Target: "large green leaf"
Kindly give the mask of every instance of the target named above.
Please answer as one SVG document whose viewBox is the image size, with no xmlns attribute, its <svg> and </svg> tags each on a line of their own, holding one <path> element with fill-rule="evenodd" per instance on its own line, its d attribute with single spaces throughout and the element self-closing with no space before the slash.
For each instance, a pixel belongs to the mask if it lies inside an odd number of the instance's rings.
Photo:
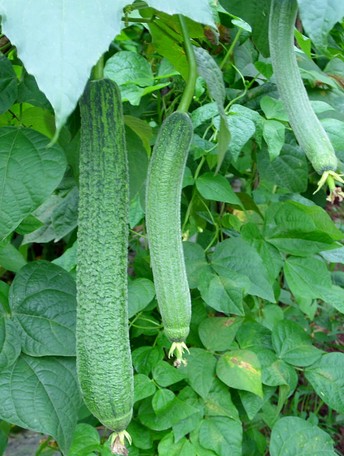
<svg viewBox="0 0 344 456">
<path fill-rule="evenodd" d="M 261 366 L 256 354 L 248 350 L 234 350 L 225 353 L 219 358 L 216 369 L 217 376 L 227 385 L 236 389 L 248 391 L 253 393 L 260 397 L 263 397 L 261 378 Z"/>
<path fill-rule="evenodd" d="M 12 320 L 2 311 L 2 307 L 0 305 L 0 369 L 4 369 L 13 364 L 19 356 L 21 351 L 21 340 L 17 330 L 16 326 Z"/>
<path fill-rule="evenodd" d="M 14 0 L 10 1 L 0 0 L 0 14 L 2 14 L 2 30 L 17 47 L 19 56 L 24 63 L 26 69 L 35 77 L 40 88 L 45 94 L 55 110 L 57 130 L 60 130 L 69 114 L 73 111 L 89 77 L 91 69 L 100 57 L 108 48 L 111 42 L 120 31 L 124 25 L 121 21 L 124 6 L 128 4 L 128 0 L 103 0 L 100 5 L 92 0 L 80 0 L 71 2 L 66 0 L 59 0 L 50 4 L 47 10 L 45 0 Z M 200 0 L 196 8 L 187 2 L 176 0 L 172 4 L 158 0 L 147 0 L 147 4 L 169 14 L 181 13 L 199 22 L 214 26 L 211 9 L 208 0 Z M 87 40 L 87 46 L 85 39 L 92 36 L 92 40 Z"/>
<path fill-rule="evenodd" d="M 321 207 L 314 205 L 307 206 L 295 201 L 272 203 L 266 213 L 265 219 L 264 236 L 266 240 L 276 246 L 280 251 L 297 256 L 308 256 L 321 251 L 335 247 L 334 241 L 341 240 L 343 236 L 342 232 L 337 228 L 327 213 Z"/>
<path fill-rule="evenodd" d="M 243 321 L 243 319 L 239 317 L 232 318 L 224 317 L 213 317 L 204 319 L 200 324 L 198 328 L 200 338 L 203 344 L 208 350 L 215 351 L 224 351 L 230 348 L 237 332 Z"/>
<path fill-rule="evenodd" d="M 276 324 L 272 333 L 272 342 L 275 350 L 279 358 L 295 366 L 310 366 L 322 357 L 322 351 L 313 346 L 310 336 L 303 330 L 303 328 L 293 321 L 283 320 Z"/>
<path fill-rule="evenodd" d="M 327 47 L 327 36 L 329 32 L 335 24 L 336 22 L 340 22 L 344 16 L 344 3 L 340 0 L 314 0 L 310 2 L 306 0 L 298 0 L 298 2 L 302 23 L 307 33 L 315 44 L 320 47 Z"/>
<path fill-rule="evenodd" d="M 57 441 L 63 453 L 67 455 L 72 436 L 77 420 L 77 415 L 81 402 L 76 376 L 74 359 L 48 357 L 34 358 L 22 354 L 11 367 L 1 371 L 0 382 L 0 418 L 16 425 L 53 436 Z"/>
<path fill-rule="evenodd" d="M 212 258 L 212 265 L 218 274 L 228 276 L 231 270 L 248 279 L 250 284 L 248 291 L 250 294 L 258 296 L 271 302 L 275 301 L 273 290 L 271 285 L 266 267 L 258 253 L 248 242 L 241 238 L 237 237 L 228 239 L 217 245 Z"/>
<path fill-rule="evenodd" d="M 279 419 L 274 426 L 272 430 L 270 445 L 270 456 L 304 456 L 308 455 L 317 456 L 336 456 L 333 446 L 333 442 L 328 434 L 315 425 L 300 418 L 290 416 Z"/>
<path fill-rule="evenodd" d="M 199 440 L 201 445 L 205 448 L 212 450 L 219 456 L 241 456 L 242 454 L 242 427 L 240 423 L 227 417 L 209 417 L 204 420 L 200 428 Z"/>
<path fill-rule="evenodd" d="M 284 144 L 279 156 L 274 160 L 271 161 L 269 155 L 266 150 L 262 149 L 258 155 L 257 153 L 257 163 L 259 172 L 261 179 L 275 184 L 284 189 L 288 189 L 292 192 L 303 192 L 307 189 L 308 179 L 308 169 L 307 160 L 304 153 L 297 147 L 286 144 Z"/>
<path fill-rule="evenodd" d="M 215 175 L 212 173 L 205 173 L 199 177 L 196 181 L 196 186 L 201 195 L 205 198 L 210 200 L 223 202 L 241 207 L 241 201 L 235 193 L 230 185 L 229 181 L 222 175 Z"/>
<path fill-rule="evenodd" d="M 7 111 L 15 101 L 17 97 L 17 79 L 15 71 L 14 71 L 11 63 L 6 56 L 0 54 L 0 91 L 1 95 L 0 102 L 0 114 L 1 114 Z"/>
<path fill-rule="evenodd" d="M 148 279 L 144 278 L 138 278 L 134 280 L 129 282 L 128 287 L 128 317 L 131 318 L 137 313 L 144 309 L 153 299 L 155 295 L 155 290 L 153 282 Z"/>
<path fill-rule="evenodd" d="M 55 264 L 43 261 L 29 263 L 22 268 L 13 281 L 10 292 L 10 304 L 14 321 L 21 335 L 22 343 L 22 350 L 29 355 L 36 356 L 54 355 L 63 356 L 75 356 L 76 291 L 75 283 L 70 274 Z"/>
<path fill-rule="evenodd" d="M 18 226 L 20 222 L 42 203 L 52 192 L 60 182 L 66 168 L 66 160 L 62 149 L 57 145 L 48 148 L 49 139 L 36 131 L 24 128 L 19 129 L 12 127 L 2 127 L 0 131 L 0 209 L 1 216 L 0 229 L 0 240 L 6 237 Z"/>
<path fill-rule="evenodd" d="M 187 380 L 190 385 L 202 398 L 206 397 L 212 387 L 215 375 L 216 358 L 210 353 L 200 348 L 190 348 L 190 354 L 187 358 L 187 366 L 182 368 L 185 373 Z"/>
<path fill-rule="evenodd" d="M 344 413 L 344 353 L 329 353 L 322 356 L 322 358 L 313 366 L 305 370 L 306 377 L 322 400 L 332 408 L 340 413 Z"/>
<path fill-rule="evenodd" d="M 173 433 L 168 433 L 160 442 L 158 448 L 159 456 L 197 456 L 198 452 L 197 454 L 195 447 L 191 444 L 189 440 L 185 438 L 183 438 L 176 443 L 174 437 Z"/>
<path fill-rule="evenodd" d="M 270 0 L 248 0 L 244 2 L 241 0 L 220 0 L 220 2 L 225 9 L 230 13 L 238 16 L 248 22 L 252 27 L 252 35 L 254 43 L 262 54 L 266 57 L 269 55 L 268 32 L 268 24 L 270 8 Z"/>
</svg>

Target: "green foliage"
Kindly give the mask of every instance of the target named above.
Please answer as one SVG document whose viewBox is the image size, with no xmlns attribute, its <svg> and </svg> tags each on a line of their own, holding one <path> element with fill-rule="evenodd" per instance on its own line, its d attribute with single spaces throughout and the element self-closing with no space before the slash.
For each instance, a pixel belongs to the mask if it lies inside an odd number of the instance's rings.
<svg viewBox="0 0 344 456">
<path fill-rule="evenodd" d="M 86 228 L 93 244 L 81 254 L 83 264 L 89 265 L 85 287 L 92 315 L 84 339 L 90 340 L 96 373 L 103 377 L 103 390 L 114 389 L 109 372 L 115 365 L 103 354 L 105 327 L 122 351 L 127 318 L 113 323 L 114 312 L 109 312 L 96 333 L 97 306 L 105 308 L 103 278 L 119 293 L 120 286 L 106 260 L 99 261 L 99 254 L 122 261 L 125 286 L 121 298 L 128 292 L 128 315 L 134 380 L 133 417 L 127 429 L 132 438 L 129 456 L 218 456 L 237 455 L 278 456 L 314 454 L 334 456 L 343 452 L 344 376 L 343 344 L 344 284 L 343 210 L 340 197 L 329 203 L 324 188 L 314 195 L 317 179 L 290 126 L 286 106 L 279 97 L 269 56 L 268 33 L 270 1 L 199 1 L 196 9 L 192 2 L 151 0 L 127 6 L 127 2 L 103 2 L 100 12 L 91 1 L 75 2 L 63 11 L 55 5 L 47 14 L 42 2 L 0 1 L 2 24 L 0 67 L 0 423 L 0 455 L 4 454 L 13 427 L 27 428 L 45 435 L 36 454 L 60 454 L 71 456 L 111 456 L 110 433 L 86 407 L 80 393 L 75 369 L 76 275 L 80 267 L 80 243 L 77 239 L 80 177 L 80 113 L 76 105 L 96 60 L 104 53 L 105 75 L 120 86 L 129 172 L 125 180 L 129 197 L 124 248 L 118 256 L 104 231 L 104 205 L 100 202 L 91 208 Z M 344 171 L 344 58 L 343 5 L 339 0 L 309 2 L 298 0 L 299 18 L 295 31 L 297 64 L 312 109 L 329 137 L 338 157 L 338 171 Z M 163 269 L 172 268 L 176 252 L 184 260 L 192 307 L 186 364 L 176 369 L 168 355 L 169 347 L 156 297 L 159 285 L 152 277 L 151 258 L 164 247 Z M 197 61 L 199 75 L 189 112 L 193 133 L 185 170 L 181 164 L 177 171 L 181 194 L 173 183 L 178 149 L 171 126 L 159 135 L 164 121 L 178 108 L 190 70 L 177 14 L 184 14 Z M 158 190 L 145 207 L 145 188 L 153 146 L 168 156 L 170 172 L 158 167 L 154 176 L 168 194 L 157 210 Z M 155 232 L 166 244 L 153 244 L 144 216 L 155 209 Z M 105 186 L 105 164 L 97 175 L 96 196 L 115 191 Z M 166 303 L 177 326 L 183 317 L 179 300 L 172 308 Z M 110 117 L 96 116 L 100 142 Z M 178 294 L 182 285 L 180 279 L 167 286 L 168 293 Z M 120 211 L 114 210 L 112 229 L 118 222 Z M 113 101 L 106 100 L 103 106 L 108 113 Z M 173 208 L 180 220 L 168 216 Z M 112 177 L 119 165 L 113 162 Z M 56 125 L 61 134 L 54 138 Z"/>
</svg>

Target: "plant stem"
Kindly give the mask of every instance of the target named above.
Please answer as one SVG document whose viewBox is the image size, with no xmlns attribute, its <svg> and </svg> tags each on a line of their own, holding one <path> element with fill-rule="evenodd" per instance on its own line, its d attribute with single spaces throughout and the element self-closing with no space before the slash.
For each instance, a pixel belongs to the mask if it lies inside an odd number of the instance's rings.
<svg viewBox="0 0 344 456">
<path fill-rule="evenodd" d="M 239 29 L 232 42 L 225 56 L 220 65 L 220 69 L 224 69 L 223 68 L 226 64 L 228 60 L 232 55 L 234 50 L 234 48 L 239 39 L 242 32 L 242 29 Z"/>
<path fill-rule="evenodd" d="M 102 55 L 95 66 L 93 67 L 92 74 L 92 79 L 96 80 L 103 79 L 104 75 L 104 56 Z"/>
<path fill-rule="evenodd" d="M 179 15 L 180 24 L 184 40 L 184 45 L 187 58 L 189 66 L 189 71 L 187 83 L 180 103 L 178 107 L 178 111 L 183 112 L 188 112 L 189 107 L 191 103 L 194 93 L 196 83 L 197 75 L 197 66 L 195 57 L 185 20 L 183 16 Z"/>
</svg>

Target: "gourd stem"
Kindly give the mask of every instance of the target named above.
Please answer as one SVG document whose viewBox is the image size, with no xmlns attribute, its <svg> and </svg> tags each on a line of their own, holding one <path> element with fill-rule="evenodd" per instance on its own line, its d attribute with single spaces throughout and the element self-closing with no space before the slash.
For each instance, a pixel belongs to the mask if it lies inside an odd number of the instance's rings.
<svg viewBox="0 0 344 456">
<path fill-rule="evenodd" d="M 178 107 L 178 111 L 183 112 L 188 112 L 189 107 L 191 103 L 194 93 L 196 83 L 197 75 L 197 66 L 195 57 L 194 53 L 190 39 L 185 19 L 182 15 L 179 15 L 179 19 L 184 40 L 185 50 L 189 66 L 189 71 L 187 83 L 180 103 Z"/>
<path fill-rule="evenodd" d="M 104 56 L 102 55 L 95 66 L 93 67 L 92 72 L 92 79 L 94 80 L 98 80 L 103 79 L 104 75 Z"/>
</svg>

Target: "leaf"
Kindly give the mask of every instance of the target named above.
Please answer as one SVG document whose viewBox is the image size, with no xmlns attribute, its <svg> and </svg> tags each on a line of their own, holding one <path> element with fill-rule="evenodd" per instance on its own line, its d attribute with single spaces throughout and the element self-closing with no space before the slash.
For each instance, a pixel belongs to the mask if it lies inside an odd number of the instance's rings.
<svg viewBox="0 0 344 456">
<path fill-rule="evenodd" d="M 258 296 L 271 302 L 275 302 L 273 290 L 269 280 L 267 270 L 261 258 L 257 252 L 248 242 L 243 239 L 238 237 L 228 239 L 218 244 L 214 251 L 212 259 L 212 266 L 219 275 L 228 275 L 231 270 L 244 277 L 249 280 L 249 286 L 248 293 Z M 259 274 L 255 273 L 259 270 Z"/>
<path fill-rule="evenodd" d="M 217 379 L 214 380 L 213 385 L 211 390 L 204 400 L 205 407 L 205 411 L 207 416 L 224 416 L 237 421 L 240 421 L 238 410 L 237 410 L 232 401 L 231 395 L 227 387 L 221 382 Z"/>
<path fill-rule="evenodd" d="M 64 0 L 51 4 L 47 11 L 45 0 L 28 1 L 24 0 L 14 0 L 10 2 L 2 2 L 0 8 L 3 15 L 2 30 L 17 47 L 18 54 L 28 72 L 35 76 L 39 87 L 46 95 L 53 107 L 56 115 L 56 127 L 59 132 L 69 114 L 73 111 L 89 77 L 92 66 L 95 65 L 100 56 L 106 51 L 112 39 L 120 32 L 122 8 L 127 4 L 127 0 L 117 0 L 115 7 L 112 1 L 103 1 L 101 5 L 91 0 L 83 0 L 81 10 L 79 2 L 71 2 Z M 84 39 L 85 35 L 93 37 L 85 47 Z M 49 41 L 45 38 L 49 29 Z"/>
<path fill-rule="evenodd" d="M 183 244 L 184 256 L 187 275 L 188 279 L 188 283 L 190 288 L 197 288 L 200 283 L 202 279 L 201 278 L 203 274 L 207 274 L 211 270 L 206 258 L 204 249 L 198 244 L 194 242 L 189 242 L 185 241 Z"/>
<path fill-rule="evenodd" d="M 302 258 L 289 256 L 286 260 L 284 266 L 284 273 L 289 288 L 296 298 L 311 299 L 319 298 L 326 295 L 326 293 L 332 286 L 331 277 L 326 265 L 322 260 L 315 257 L 310 257 Z"/>
<path fill-rule="evenodd" d="M 281 122 L 274 120 L 265 120 L 263 123 L 263 136 L 266 143 L 267 143 L 269 156 L 271 161 L 275 160 L 279 156 L 285 141 L 285 126 Z"/>
<path fill-rule="evenodd" d="M 223 202 L 241 207 L 241 202 L 231 187 L 229 182 L 224 176 L 220 175 L 215 175 L 212 173 L 206 173 L 199 177 L 196 181 L 196 185 L 197 189 L 202 196 L 206 199 Z"/>
<path fill-rule="evenodd" d="M 16 100 L 18 91 L 17 88 L 17 79 L 16 74 L 9 59 L 5 55 L 0 55 L 0 91 L 1 95 L 0 102 L 0 115 L 7 111 Z"/>
<path fill-rule="evenodd" d="M 44 261 L 31 262 L 22 268 L 13 281 L 10 291 L 10 303 L 14 321 L 21 336 L 22 342 L 22 350 L 29 355 L 36 356 L 54 355 L 75 356 L 76 289 L 74 280 L 65 270 L 54 264 Z"/>
<path fill-rule="evenodd" d="M 227 385 L 232 388 L 248 391 L 253 393 L 260 397 L 263 397 L 261 378 L 261 366 L 256 354 L 248 350 L 235 350 L 225 353 L 219 358 L 216 369 L 217 376 Z"/>
<path fill-rule="evenodd" d="M 185 375 L 180 368 L 178 370 L 171 365 L 164 361 L 161 361 L 155 365 L 152 371 L 154 380 L 161 386 L 166 387 L 176 383 L 184 379 Z"/>
<path fill-rule="evenodd" d="M 18 272 L 26 263 L 26 261 L 22 254 L 20 253 L 12 243 L 9 242 L 2 246 L 0 245 L 0 266 L 7 270 L 14 272 Z"/>
<path fill-rule="evenodd" d="M 164 357 L 164 352 L 159 348 L 155 346 L 154 347 L 148 346 L 142 346 L 132 351 L 132 359 L 135 370 L 139 373 L 147 375 L 152 371 L 153 367 L 157 365 Z"/>
<path fill-rule="evenodd" d="M 140 138 L 145 149 L 148 155 L 151 151 L 150 142 L 152 138 L 153 134 L 151 126 L 147 122 L 143 120 L 138 117 L 136 117 L 129 115 L 125 115 L 124 118 L 125 124 Z"/>
<path fill-rule="evenodd" d="M 344 353 L 327 353 L 321 357 L 319 361 L 313 366 L 305 370 L 305 375 L 307 379 L 311 384 L 316 392 L 327 405 L 340 413 L 344 413 Z"/>
<path fill-rule="evenodd" d="M 183 438 L 177 442 L 174 441 L 174 435 L 172 432 L 163 437 L 159 443 L 158 448 L 159 456 L 197 456 L 198 454 L 193 446 L 187 438 Z"/>
<path fill-rule="evenodd" d="M 79 423 L 76 427 L 73 434 L 71 445 L 69 451 L 68 456 L 83 456 L 87 455 L 94 454 L 93 451 L 99 451 L 101 447 L 100 442 L 100 437 L 98 431 L 94 427 L 89 424 L 83 423 Z"/>
<path fill-rule="evenodd" d="M 16 326 L 12 320 L 3 312 L 0 306 L 0 370 L 5 369 L 9 366 L 13 364 L 19 356 L 21 351 L 21 340 L 17 330 Z"/>
<path fill-rule="evenodd" d="M 144 278 L 138 278 L 129 282 L 128 287 L 128 318 L 132 318 L 136 314 L 145 308 L 153 299 L 155 295 L 155 290 L 153 282 L 151 280 Z"/>
<path fill-rule="evenodd" d="M 330 436 L 318 427 L 309 422 L 297 417 L 288 416 L 290 417 L 284 417 L 278 420 L 272 429 L 270 445 L 270 456 L 304 456 L 308 455 L 317 456 L 336 456 L 333 446 L 333 442 Z"/>
<path fill-rule="evenodd" d="M 236 340 L 238 341 L 240 348 L 244 349 L 253 350 L 251 351 L 257 350 L 261 351 L 263 349 L 272 349 L 271 336 L 271 331 L 261 324 L 255 321 L 245 321 L 240 327 L 236 335 Z"/>
<path fill-rule="evenodd" d="M 147 376 L 143 374 L 136 374 L 134 377 L 134 402 L 144 399 L 147 397 L 151 396 L 155 393 L 156 389 L 156 387 L 153 381 Z"/>
<path fill-rule="evenodd" d="M 166 409 L 174 399 L 175 398 L 175 394 L 171 391 L 167 389 L 163 388 L 162 389 L 158 389 L 155 393 L 152 399 L 152 406 L 154 411 L 157 415 Z"/>
<path fill-rule="evenodd" d="M 0 240 L 6 237 L 18 226 L 20 222 L 42 203 L 51 193 L 61 181 L 66 167 L 66 161 L 62 149 L 57 145 L 48 148 L 49 139 L 31 129 L 23 128 L 19 129 L 12 127 L 2 127 L 0 131 L 0 210 L 1 214 L 0 233 Z"/>
<path fill-rule="evenodd" d="M 173 426 L 182 420 L 198 412 L 198 410 L 194 407 L 181 400 L 176 396 L 163 411 L 156 416 L 149 399 L 143 401 L 139 409 L 138 414 L 141 423 L 150 429 L 157 431 L 165 430 Z"/>
<path fill-rule="evenodd" d="M 282 359 L 277 359 L 276 361 L 262 369 L 262 383 L 269 386 L 276 386 L 285 385 L 289 386 L 289 390 L 292 391 L 296 386 L 298 381 L 298 377 L 294 368 L 286 363 Z"/>
<path fill-rule="evenodd" d="M 203 320 L 198 327 L 199 336 L 204 346 L 211 351 L 224 351 L 229 349 L 233 342 L 237 332 L 243 321 L 242 318 L 234 317 L 226 318 L 228 317 L 211 317 Z"/>
<path fill-rule="evenodd" d="M 156 9 L 164 12 L 170 15 L 179 14 L 186 16 L 195 21 L 206 25 L 215 26 L 213 18 L 211 9 L 208 0 L 199 0 L 197 4 L 197 8 L 194 8 L 193 5 L 183 0 L 174 0 L 173 3 L 167 3 L 163 0 L 147 0 L 147 4 Z"/>
<path fill-rule="evenodd" d="M 53 436 L 57 441 L 64 455 L 69 455 L 68 451 L 76 424 L 78 410 L 81 404 L 81 400 L 75 372 L 75 359 L 49 357 L 35 358 L 22 354 L 11 367 L 1 372 L 0 381 L 0 418 L 21 427 Z"/>
<path fill-rule="evenodd" d="M 202 298 L 208 305 L 219 312 L 226 314 L 244 315 L 243 298 L 245 293 L 249 287 L 249 284 L 245 277 L 241 276 L 234 271 L 228 270 L 223 270 L 221 275 L 214 274 L 210 275 L 209 274 L 200 276 L 200 283 L 199 287 Z"/>
<path fill-rule="evenodd" d="M 246 21 L 252 28 L 252 37 L 255 44 L 264 57 L 269 57 L 268 29 L 268 24 L 270 8 L 270 0 L 248 0 L 244 2 L 241 0 L 221 0 L 220 3 L 230 14 L 238 16 Z"/>
<path fill-rule="evenodd" d="M 195 392 L 196 391 L 203 399 L 207 396 L 213 384 L 215 377 L 216 358 L 210 353 L 200 348 L 190 348 L 190 354 L 187 358 L 187 366 L 181 370 L 185 375 L 188 382 Z"/>
<path fill-rule="evenodd" d="M 342 233 L 337 228 L 327 213 L 321 207 L 314 205 L 307 206 L 295 201 L 287 201 L 271 204 L 266 212 L 265 217 L 264 236 L 266 240 L 276 246 L 280 251 L 297 256 L 308 256 L 336 246 L 333 241 L 342 240 Z"/>
<path fill-rule="evenodd" d="M 219 456 L 241 456 L 242 454 L 242 424 L 227 417 L 210 417 L 205 419 L 201 425 L 199 435 L 200 444 L 205 448 L 212 450 Z"/>
<path fill-rule="evenodd" d="M 146 87 L 154 84 L 154 79 L 151 67 L 148 61 L 144 57 L 137 53 L 132 51 L 119 51 L 107 60 L 104 70 L 104 75 L 108 78 L 114 80 L 119 86 L 132 83 L 141 87 Z"/>
<path fill-rule="evenodd" d="M 282 122 L 288 122 L 288 116 L 285 109 L 284 103 L 280 99 L 276 99 L 266 95 L 262 97 L 260 101 L 260 105 L 267 119 L 271 119 L 278 120 Z"/>
<path fill-rule="evenodd" d="M 294 193 L 299 192 L 305 192 L 308 185 L 308 166 L 306 157 L 299 147 L 292 146 L 288 144 L 284 144 L 280 152 L 279 156 L 272 160 L 267 151 L 263 148 L 257 156 L 257 162 L 259 174 L 261 179 L 275 184 Z"/>
<path fill-rule="evenodd" d="M 313 346 L 309 335 L 305 332 L 301 326 L 294 322 L 289 320 L 282 320 L 276 324 L 272 333 L 272 340 L 273 346 L 279 358 L 294 366 L 302 367 L 311 365 L 320 359 L 322 355 L 322 351 Z"/>
<path fill-rule="evenodd" d="M 344 15 L 344 5 L 341 1 L 335 0 L 316 0 L 310 3 L 306 0 L 298 0 L 299 9 L 302 23 L 307 33 L 316 46 L 322 48 L 327 48 L 327 35 L 335 24 L 343 19 Z"/>
<path fill-rule="evenodd" d="M 230 112 L 227 118 L 228 125 L 231 137 L 231 140 L 229 146 L 229 154 L 233 162 L 236 162 L 243 147 L 256 132 L 256 128 L 254 122 L 250 119 L 244 115 L 238 114 L 239 113 Z"/>
</svg>

